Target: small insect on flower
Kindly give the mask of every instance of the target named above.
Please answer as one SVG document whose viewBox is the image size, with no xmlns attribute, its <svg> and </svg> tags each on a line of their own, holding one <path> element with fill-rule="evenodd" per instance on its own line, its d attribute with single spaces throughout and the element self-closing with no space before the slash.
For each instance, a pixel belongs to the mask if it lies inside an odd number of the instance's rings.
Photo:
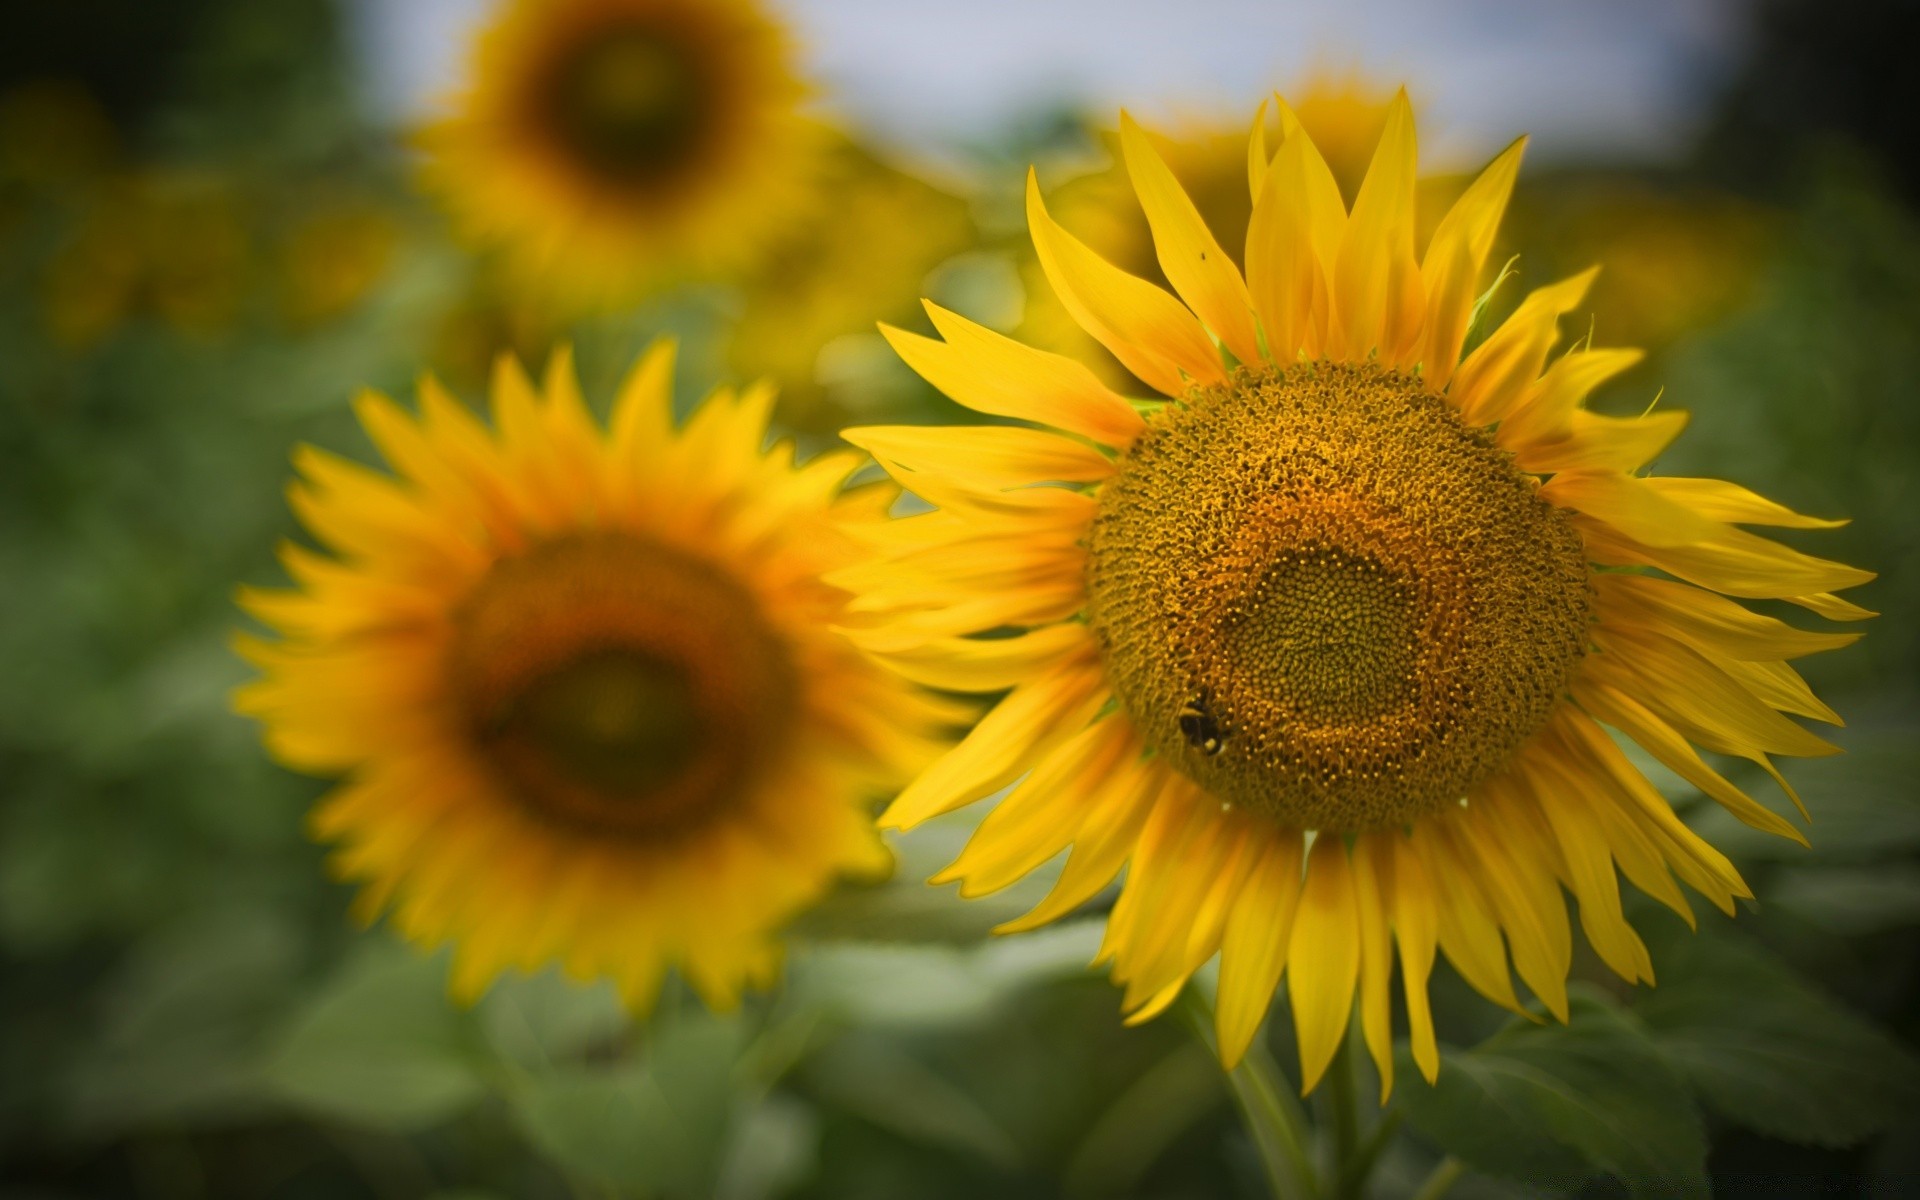
<svg viewBox="0 0 1920 1200">
<path fill-rule="evenodd" d="M 844 876 L 885 872 L 891 863 L 873 828 L 868 803 L 934 753 L 930 735 L 946 718 L 927 697 L 833 631 L 850 620 L 848 595 L 822 577 L 859 559 L 858 527 L 880 523 L 893 486 L 842 489 L 861 456 L 840 451 L 794 466 L 790 443 L 763 452 L 771 389 L 716 390 L 678 432 L 671 421 L 672 349 L 663 343 L 645 356 L 622 387 L 606 433 L 590 417 L 563 351 L 538 389 L 510 359 L 496 371 L 492 430 L 429 379 L 422 383 L 418 418 L 377 394 L 359 399 L 360 419 L 398 475 L 387 476 L 308 447 L 298 451 L 291 505 L 329 553 L 283 547 L 295 590 L 242 590 L 243 607 L 282 636 L 240 642 L 263 676 L 237 693 L 236 707 L 262 721 L 269 750 L 289 767 L 346 778 L 312 813 L 314 835 L 335 845 L 334 869 L 363 886 L 359 910 L 367 920 L 386 910 L 402 934 L 423 945 L 454 943 L 453 992 L 472 999 L 502 970 L 558 962 L 576 979 L 613 978 L 631 1007 L 646 1008 L 670 965 L 716 1007 L 767 980 L 779 962 L 778 928 Z"/>
<path fill-rule="evenodd" d="M 1637 351 L 1580 344 L 1553 358 L 1560 318 L 1580 305 L 1592 272 L 1536 289 L 1462 356 L 1524 143 L 1500 154 L 1448 209 L 1417 256 L 1415 125 L 1404 92 L 1391 102 L 1369 166 L 1350 202 L 1314 140 L 1282 101 L 1277 147 L 1257 116 L 1248 145 L 1244 271 L 1237 267 L 1148 136 L 1123 113 L 1120 145 L 1170 292 L 1116 267 L 1055 223 L 1030 175 L 1027 214 L 1039 262 L 1070 317 L 1166 403 L 1130 404 L 1080 362 L 1028 347 L 929 304 L 940 339 L 887 330 L 905 362 L 959 403 L 1022 427 L 872 427 L 846 433 L 934 509 L 898 520 L 887 561 L 861 569 L 883 623 L 857 636 L 916 676 L 1004 696 L 971 735 L 898 796 L 882 822 L 904 829 L 1014 784 L 945 873 L 968 896 L 999 889 L 1069 849 L 1054 892 L 1006 930 L 1026 930 L 1070 912 L 1127 871 L 1102 951 L 1136 1020 L 1163 1010 L 1200 966 L 1219 955 L 1218 1046 L 1229 1065 L 1244 1055 L 1285 975 L 1307 1089 L 1320 1079 L 1345 1033 L 1357 994 L 1364 1039 L 1390 1088 L 1395 949 L 1414 1061 L 1429 1080 L 1440 1067 L 1426 984 L 1438 952 L 1495 1004 L 1520 1009 L 1512 971 L 1563 1021 L 1573 944 L 1564 887 L 1598 956 L 1628 981 L 1653 981 L 1649 951 L 1623 916 L 1617 873 L 1689 918 L 1682 883 L 1729 913 L 1749 889 L 1733 865 L 1680 820 L 1614 740 L 1622 735 L 1753 827 L 1802 841 L 1800 830 L 1711 767 L 1698 750 L 1746 757 L 1774 775 L 1773 756 L 1835 752 L 1791 717 L 1838 720 L 1787 663 L 1858 635 L 1802 630 L 1737 601 L 1781 599 L 1839 621 L 1872 615 L 1834 594 L 1873 577 L 1753 534 L 1743 526 L 1828 527 L 1728 482 L 1640 473 L 1682 430 L 1682 412 L 1606 417 L 1585 407 L 1590 393 L 1640 360 Z"/>
</svg>

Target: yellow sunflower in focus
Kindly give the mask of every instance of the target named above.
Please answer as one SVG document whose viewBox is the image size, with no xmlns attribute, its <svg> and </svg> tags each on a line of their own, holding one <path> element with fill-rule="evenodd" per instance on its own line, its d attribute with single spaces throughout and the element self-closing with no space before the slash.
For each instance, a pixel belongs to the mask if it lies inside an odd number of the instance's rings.
<svg viewBox="0 0 1920 1200">
<path fill-rule="evenodd" d="M 587 308 L 617 305 L 680 276 L 725 274 L 751 264 L 773 237 L 817 201 L 815 179 L 825 141 L 823 129 L 800 111 L 808 89 L 795 77 L 788 35 L 750 0 L 509 0 L 475 44 L 467 89 L 456 98 L 453 114 L 421 131 L 425 179 L 471 242 L 501 249 L 522 280 L 560 304 Z"/>
<path fill-rule="evenodd" d="M 1053 288 L 1078 322 L 1167 402 L 1130 404 L 1082 366 L 932 309 L 941 340 L 888 331 L 905 361 L 958 402 L 1023 427 L 866 428 L 847 434 L 936 510 L 898 520 L 884 535 L 885 560 L 841 577 L 885 623 L 859 637 L 910 677 L 941 688 L 1009 692 L 972 732 L 898 797 L 882 821 L 905 828 L 1017 783 L 942 877 L 970 896 L 999 888 L 1069 850 L 1054 892 L 1010 929 L 1028 929 L 1073 910 L 1128 869 L 1101 951 L 1136 1018 L 1151 1017 L 1217 953 L 1219 1050 L 1230 1065 L 1244 1054 L 1285 975 L 1307 1089 L 1324 1074 L 1357 1002 L 1366 1043 L 1389 1086 L 1395 973 L 1416 1063 L 1430 1080 L 1439 1068 L 1426 984 L 1438 952 L 1491 1001 L 1519 1009 L 1511 971 L 1562 1020 L 1573 946 L 1565 890 L 1594 949 L 1624 979 L 1653 981 L 1648 951 L 1622 914 L 1618 875 L 1691 919 L 1682 883 L 1725 911 L 1750 892 L 1729 860 L 1690 831 L 1614 740 L 1623 735 L 1751 825 L 1799 840 L 1795 827 L 1730 783 L 1699 751 L 1745 757 L 1772 773 L 1772 757 L 1834 751 L 1790 716 L 1837 720 L 1787 663 L 1855 636 L 1800 630 L 1737 601 L 1780 598 L 1839 620 L 1872 615 L 1833 595 L 1872 576 L 1783 546 L 1741 526 L 1825 527 L 1729 482 L 1641 474 L 1686 422 L 1676 411 L 1616 419 L 1585 408 L 1589 392 L 1639 359 L 1636 351 L 1580 345 L 1554 358 L 1558 319 L 1579 304 L 1591 272 L 1537 290 L 1462 358 L 1491 244 L 1520 164 L 1520 142 L 1498 157 L 1453 205 L 1415 257 L 1415 123 L 1400 95 L 1351 207 L 1312 140 L 1283 103 L 1277 153 L 1255 125 L 1247 161 L 1252 209 L 1240 271 L 1147 137 L 1123 116 L 1124 156 L 1176 297 L 1111 265 L 1055 223 L 1029 179 L 1030 232 Z"/>
<path fill-rule="evenodd" d="M 398 478 L 303 447 L 290 502 L 331 555 L 287 545 L 282 557 L 298 589 L 242 592 L 246 610 L 282 634 L 277 643 L 244 638 L 241 650 L 264 674 L 237 695 L 237 708 L 262 720 L 271 753 L 293 768 L 348 777 L 312 814 L 315 835 L 335 844 L 338 874 L 363 883 L 361 916 L 388 910 L 401 933 L 420 944 L 455 943 L 453 993 L 472 999 L 502 970 L 558 962 L 576 979 L 613 978 L 630 1006 L 645 1007 L 672 964 L 711 1005 L 724 1006 L 777 969 L 779 925 L 845 875 L 889 869 L 865 802 L 930 756 L 931 703 L 836 634 L 848 597 L 821 576 L 854 560 L 849 527 L 880 520 L 892 486 L 841 492 L 860 455 L 836 452 L 795 467 L 790 444 L 763 453 L 771 389 L 715 392 L 677 433 L 671 421 L 671 350 L 656 346 L 623 384 L 606 434 L 590 418 L 563 352 L 538 388 L 507 359 L 493 383 L 493 431 L 429 380 L 416 418 L 377 394 L 361 397 L 358 415 Z"/>
</svg>

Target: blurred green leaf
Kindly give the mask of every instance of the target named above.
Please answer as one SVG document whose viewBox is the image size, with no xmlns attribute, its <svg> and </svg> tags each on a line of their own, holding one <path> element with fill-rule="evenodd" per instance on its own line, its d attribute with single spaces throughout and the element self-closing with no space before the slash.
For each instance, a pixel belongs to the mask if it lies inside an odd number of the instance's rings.
<svg viewBox="0 0 1920 1200">
<path fill-rule="evenodd" d="M 1518 1021 L 1473 1050 L 1447 1052 L 1436 1085 L 1427 1085 L 1404 1050 L 1399 1057 L 1396 1097 L 1414 1128 L 1476 1169 L 1533 1183 L 1565 1186 L 1598 1171 L 1620 1178 L 1636 1196 L 1708 1196 L 1705 1131 L 1685 1085 L 1640 1025 L 1599 993 L 1576 988 L 1567 1025 Z"/>
<path fill-rule="evenodd" d="M 694 1197 L 711 1196 L 735 1107 L 734 1066 L 746 1042 L 740 1022 L 701 1013 L 659 1024 L 641 1057 L 604 1066 L 575 1066 L 530 1076 L 508 1094 L 518 1121 L 534 1145 L 566 1168 L 613 1185 Z"/>
<path fill-rule="evenodd" d="M 393 1131 L 429 1127 L 459 1114 L 485 1095 L 491 1061 L 473 1013 L 457 1007 L 447 996 L 445 956 L 425 957 L 394 943 L 377 940 L 349 961 L 300 1014 L 266 1070 L 269 1083 L 288 1101 L 336 1119 Z"/>
<path fill-rule="evenodd" d="M 1768 907 L 1790 911 L 1830 932 L 1853 937 L 1920 925 L 1920 865 L 1905 863 L 1844 866 L 1823 866 L 1784 870 L 1769 883 L 1764 900 Z"/>
<path fill-rule="evenodd" d="M 714 1194 L 717 1200 L 767 1200 L 785 1193 L 806 1178 L 816 1166 L 820 1137 L 819 1118 L 810 1106 L 792 1097 L 776 1094 L 747 1109 L 735 1123 L 720 1168 Z"/>
<path fill-rule="evenodd" d="M 835 1106 L 911 1140 L 979 1158 L 1005 1169 L 1016 1169 L 1025 1157 L 1018 1141 L 976 1098 L 897 1042 L 875 1032 L 858 1031 L 835 1040 L 814 1056 L 805 1070 L 805 1080 L 817 1094 Z"/>
<path fill-rule="evenodd" d="M 1661 980 L 1633 1006 L 1663 1054 L 1700 1092 L 1712 1108 L 1739 1123 L 1784 1140 L 1833 1146 L 1851 1144 L 1877 1131 L 1920 1104 L 1920 1064 L 1897 1042 L 1813 989 L 1766 951 L 1727 931 L 1693 935 L 1680 928 L 1652 945 Z"/>
<path fill-rule="evenodd" d="M 498 980 L 477 1007 L 478 1020 L 490 1046 L 504 1059 L 530 1069 L 541 1069 L 615 1044 L 627 1035 L 633 1020 L 622 1006 L 613 983 L 603 980 L 584 985 L 568 979 L 552 967 L 533 976 L 508 975 Z"/>
<path fill-rule="evenodd" d="M 979 1021 L 1010 996 L 1032 984 L 1086 973 L 1100 943 L 1103 921 L 1082 920 L 969 948 L 929 945 L 840 942 L 821 944 L 795 956 L 791 984 L 796 999 L 857 1023 L 908 1028 L 952 1027 Z"/>
<path fill-rule="evenodd" d="M 257 1114 L 264 1092 L 260 1071 L 263 1041 L 290 999 L 299 963 L 297 937 L 285 924 L 264 913 L 229 913 L 170 929 L 141 945 L 109 991 L 104 1019 L 65 1079 L 66 1123 L 81 1133 L 100 1137 L 155 1123 L 178 1125 L 242 1120 Z"/>
</svg>

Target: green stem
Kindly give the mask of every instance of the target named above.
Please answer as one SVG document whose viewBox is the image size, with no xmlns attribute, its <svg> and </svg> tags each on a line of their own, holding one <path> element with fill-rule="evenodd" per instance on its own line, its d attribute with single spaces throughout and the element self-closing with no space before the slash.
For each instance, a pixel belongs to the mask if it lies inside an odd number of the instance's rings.
<svg viewBox="0 0 1920 1200">
<path fill-rule="evenodd" d="M 1309 1129 L 1305 1114 L 1283 1074 L 1259 1040 L 1227 1075 L 1230 1089 L 1259 1154 L 1274 1200 L 1318 1200 L 1321 1190 L 1307 1151 Z M 1197 1036 L 1217 1056 L 1212 1001 L 1197 981 L 1185 988 L 1180 1009 Z"/>
<path fill-rule="evenodd" d="M 1329 1175 L 1343 1180 L 1355 1158 L 1359 1139 L 1358 1087 L 1355 1078 L 1356 1065 L 1350 1033 L 1341 1040 L 1327 1077 L 1333 1146 L 1333 1155 Z"/>
<path fill-rule="evenodd" d="M 1398 1131 L 1403 1119 L 1399 1111 L 1392 1111 L 1383 1117 L 1360 1145 L 1354 1156 L 1343 1165 L 1336 1189 L 1336 1195 L 1345 1200 L 1354 1200 L 1365 1195 L 1365 1186 L 1379 1158 Z"/>
<path fill-rule="evenodd" d="M 1440 1200 L 1466 1171 L 1466 1166 L 1461 1160 L 1449 1155 L 1438 1163 L 1414 1195 L 1413 1200 Z"/>
</svg>

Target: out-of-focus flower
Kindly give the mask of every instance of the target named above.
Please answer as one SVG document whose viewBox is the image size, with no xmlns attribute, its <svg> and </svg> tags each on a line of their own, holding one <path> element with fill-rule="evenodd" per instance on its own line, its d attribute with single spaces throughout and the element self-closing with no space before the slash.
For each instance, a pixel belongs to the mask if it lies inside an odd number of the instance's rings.
<svg viewBox="0 0 1920 1200">
<path fill-rule="evenodd" d="M 670 965 L 717 1007 L 777 969 L 780 925 L 846 874 L 883 873 L 891 860 L 872 828 L 868 799 L 928 758 L 938 710 L 915 689 L 859 652 L 834 628 L 852 621 L 847 594 L 821 579 L 858 558 L 852 527 L 881 523 L 891 486 L 841 491 L 862 456 L 836 451 L 795 467 L 790 444 L 763 452 L 771 390 L 715 391 L 677 433 L 671 421 L 671 348 L 647 353 L 622 387 L 606 433 L 590 417 L 563 351 L 539 388 L 509 359 L 497 370 L 491 431 L 429 379 L 416 418 L 379 395 L 362 396 L 358 414 L 398 478 L 304 447 L 290 502 L 331 554 L 285 548 L 296 590 L 243 592 L 244 607 L 282 635 L 276 643 L 246 637 L 241 649 L 264 672 L 235 702 L 263 722 L 270 751 L 290 767 L 348 777 L 312 814 L 314 834 L 335 844 L 338 874 L 362 883 L 361 913 L 388 911 L 404 935 L 423 944 L 454 942 L 453 992 L 472 999 L 501 971 L 558 962 L 576 979 L 613 978 L 629 1005 L 646 1007 Z"/>
<path fill-rule="evenodd" d="M 110 120 L 91 95 L 78 84 L 49 80 L 20 85 L 0 96 L 0 189 L 16 186 L 39 188 L 66 186 L 92 179 L 110 168 L 117 150 L 117 139 Z"/>
<path fill-rule="evenodd" d="M 1582 343 L 1549 364 L 1561 317 L 1581 303 L 1591 272 L 1539 289 L 1461 357 L 1522 147 L 1501 154 L 1450 209 L 1418 253 L 1414 119 L 1404 95 L 1393 102 L 1370 169 L 1350 206 L 1311 139 L 1285 110 L 1276 154 L 1258 124 L 1249 148 L 1256 189 L 1243 274 L 1146 134 L 1123 117 L 1123 155 L 1175 295 L 1125 274 L 1055 223 L 1030 175 L 1027 214 L 1040 261 L 1062 303 L 1087 332 L 1170 401 L 1143 414 L 1081 366 L 936 310 L 942 341 L 894 331 L 901 357 L 960 404 L 1045 428 L 876 427 L 847 433 L 936 510 L 897 521 L 881 562 L 842 576 L 886 622 L 860 636 L 916 680 L 1005 696 L 970 735 L 898 797 L 882 821 L 906 828 L 1017 783 L 945 874 L 969 896 L 1003 887 L 1070 847 L 1056 890 L 1012 930 L 1061 917 L 1127 872 L 1102 948 L 1135 1020 L 1156 1014 L 1218 953 L 1218 1043 L 1228 1064 L 1243 1055 L 1285 973 L 1307 1089 L 1323 1075 L 1358 1005 L 1365 1042 L 1389 1088 L 1395 949 L 1415 1062 L 1429 1080 L 1440 1068 L 1426 985 L 1437 952 L 1494 1003 L 1520 1010 L 1509 967 L 1563 1021 L 1573 948 L 1565 885 L 1596 954 L 1625 980 L 1653 981 L 1649 951 L 1623 916 L 1615 871 L 1687 917 L 1682 882 L 1730 914 L 1749 890 L 1732 863 L 1688 828 L 1613 739 L 1621 734 L 1752 826 L 1804 842 L 1799 830 L 1707 765 L 1698 748 L 1753 760 L 1835 751 L 1789 716 L 1838 721 L 1787 663 L 1857 636 L 1800 630 L 1731 598 L 1779 598 L 1839 620 L 1871 615 L 1833 594 L 1872 575 L 1798 552 L 1739 526 L 1826 527 L 1729 482 L 1639 474 L 1681 430 L 1684 413 L 1611 418 L 1587 410 L 1587 395 L 1641 355 Z"/>
<path fill-rule="evenodd" d="M 448 117 L 422 130 L 423 177 L 471 243 L 501 250 L 521 286 L 561 306 L 584 308 L 616 307 L 678 277 L 732 275 L 756 264 L 772 242 L 817 205 L 826 130 L 800 110 L 808 92 L 795 74 L 788 34 L 751 0 L 509 0 L 476 42 L 465 87 Z"/>
<path fill-rule="evenodd" d="M 319 326 L 351 311 L 385 278 L 392 264 L 402 233 L 400 221 L 383 207 L 368 199 L 348 198 L 313 207 L 295 223 L 279 246 L 278 296 L 283 315 L 294 327 Z"/>
<path fill-rule="evenodd" d="M 783 416 L 791 423 L 807 429 L 835 430 L 850 415 L 822 378 L 822 354 L 841 339 L 877 340 L 875 320 L 904 320 L 916 313 L 927 276 L 935 267 L 972 244 L 975 233 L 966 200 L 881 162 L 849 143 L 836 154 L 830 187 L 834 202 L 788 237 L 745 286 L 743 308 L 731 334 L 728 353 L 731 369 L 742 378 L 770 378 L 780 386 Z"/>
<path fill-rule="evenodd" d="M 1146 133 L 1234 264 L 1241 266 L 1252 207 L 1247 150 L 1248 134 L 1243 122 L 1189 120 L 1179 125 Z M 1117 148 L 1117 135 L 1102 135 L 1116 150 L 1110 168 L 1070 180 L 1048 193 L 1048 204 L 1063 226 L 1121 269 L 1164 286 L 1167 282 L 1148 224 L 1141 212 Z M 1351 201 L 1382 129 L 1394 92 L 1351 76 L 1337 77 L 1324 72 L 1314 75 L 1290 105 L 1293 116 L 1319 146 L 1345 197 Z M 1025 341 L 1089 361 L 1107 382 L 1126 391 L 1140 385 L 1095 339 L 1088 337 L 1050 292 L 1036 257 L 1024 258 L 1023 273 L 1029 296 L 1025 319 L 1017 332 Z M 1465 181 L 1444 175 L 1420 181 L 1422 208 L 1429 212 L 1443 212 Z M 1431 223 L 1415 232 L 1420 246 L 1431 233 Z"/>
<path fill-rule="evenodd" d="M 1543 259 L 1558 270 L 1603 261 L 1608 269 L 1596 283 L 1591 300 L 1596 328 L 1605 336 L 1658 350 L 1729 315 L 1750 298 L 1773 240 L 1775 220 L 1764 208 L 1736 197 L 1701 191 L 1676 192 L 1620 180 L 1600 181 L 1579 176 L 1536 184 L 1517 198 L 1506 238 L 1528 264 Z"/>
<path fill-rule="evenodd" d="M 153 171 L 127 174 L 102 185 L 86 204 L 77 228 L 48 262 L 43 283 L 47 319 L 54 336 L 71 346 L 84 347 L 100 340 L 128 319 L 152 315 L 184 333 L 207 338 L 229 329 L 238 314 L 250 276 L 250 240 L 239 199 L 230 184 L 218 178 L 194 173 Z"/>
</svg>

